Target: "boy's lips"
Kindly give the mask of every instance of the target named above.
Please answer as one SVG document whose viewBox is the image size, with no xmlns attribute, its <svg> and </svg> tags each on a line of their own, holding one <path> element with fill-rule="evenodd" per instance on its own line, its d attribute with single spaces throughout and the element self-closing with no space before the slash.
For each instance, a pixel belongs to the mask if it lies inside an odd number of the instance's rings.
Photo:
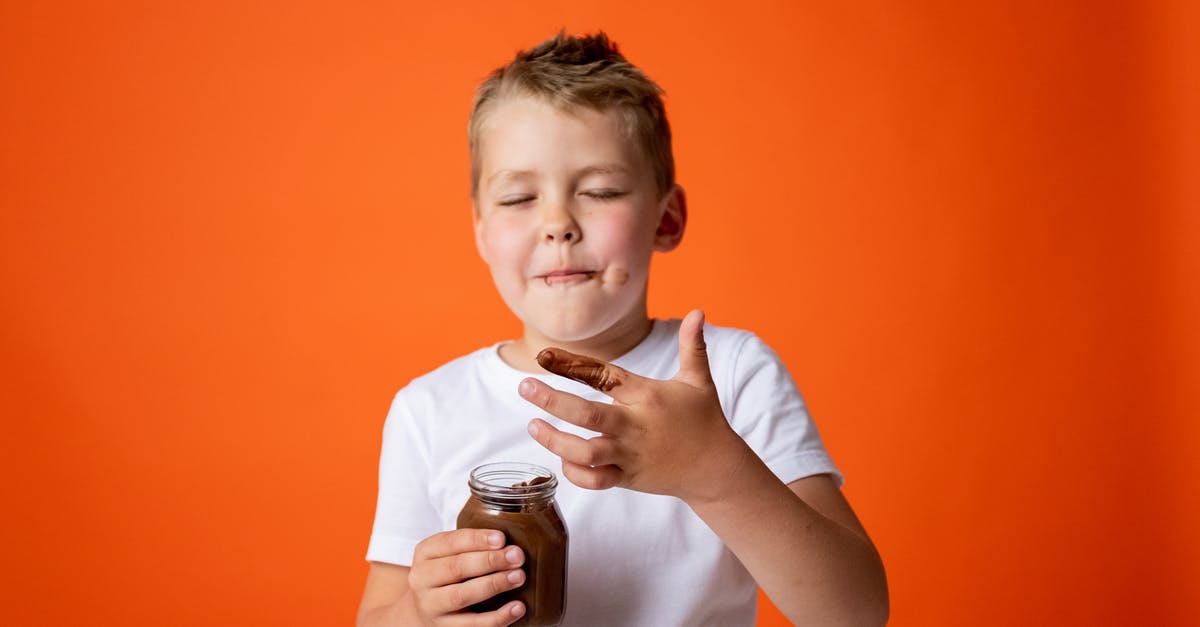
<svg viewBox="0 0 1200 627">
<path fill-rule="evenodd" d="M 566 285 L 584 282 L 594 277 L 597 273 L 593 271 L 574 269 L 566 269 L 562 270 L 557 270 L 537 275 L 535 278 L 543 280 L 548 285 Z"/>
</svg>

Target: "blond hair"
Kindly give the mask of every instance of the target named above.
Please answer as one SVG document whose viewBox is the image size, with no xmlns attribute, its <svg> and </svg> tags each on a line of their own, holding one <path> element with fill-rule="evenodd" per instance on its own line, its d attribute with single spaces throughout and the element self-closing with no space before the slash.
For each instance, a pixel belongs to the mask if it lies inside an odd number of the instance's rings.
<svg viewBox="0 0 1200 627">
<path fill-rule="evenodd" d="M 625 58 L 602 31 L 594 35 L 571 36 L 561 33 L 528 50 L 519 52 L 511 62 L 495 70 L 482 82 L 477 90 L 468 126 L 471 167 L 471 196 L 476 197 L 480 173 L 479 141 L 482 124 L 489 109 L 504 98 L 515 96 L 534 96 L 567 110 L 581 106 L 601 111 L 615 111 L 631 141 L 636 142 L 653 168 L 660 197 L 675 185 L 675 177 L 670 130 L 661 96 L 664 91 Z"/>
</svg>

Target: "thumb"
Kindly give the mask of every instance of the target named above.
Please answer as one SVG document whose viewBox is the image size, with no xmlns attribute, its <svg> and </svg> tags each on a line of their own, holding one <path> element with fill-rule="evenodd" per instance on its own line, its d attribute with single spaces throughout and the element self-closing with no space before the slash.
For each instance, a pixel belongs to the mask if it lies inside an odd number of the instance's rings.
<svg viewBox="0 0 1200 627">
<path fill-rule="evenodd" d="M 676 378 L 695 384 L 711 383 L 711 376 L 706 346 L 703 335 L 704 315 L 701 310 L 697 309 L 688 313 L 682 321 L 679 331 L 679 359 L 680 369 Z"/>
</svg>

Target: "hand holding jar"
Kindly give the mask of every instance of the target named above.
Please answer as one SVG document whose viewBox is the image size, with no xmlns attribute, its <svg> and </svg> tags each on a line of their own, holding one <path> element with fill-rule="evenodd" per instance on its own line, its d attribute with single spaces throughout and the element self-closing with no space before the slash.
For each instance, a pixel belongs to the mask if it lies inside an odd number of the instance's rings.
<svg viewBox="0 0 1200 627">
<path fill-rule="evenodd" d="M 505 546 L 505 535 L 499 531 L 484 529 L 460 529 L 434 534 L 418 544 L 414 550 L 413 563 L 408 577 L 411 595 L 419 624 L 432 625 L 444 624 L 501 626 L 511 624 L 521 618 L 527 610 L 522 602 L 514 601 L 496 607 L 486 614 L 473 617 L 470 622 L 463 622 L 460 617 L 471 606 L 501 593 L 520 587 L 525 581 L 525 574 L 521 567 L 525 560 L 523 551 L 515 545 Z"/>
</svg>

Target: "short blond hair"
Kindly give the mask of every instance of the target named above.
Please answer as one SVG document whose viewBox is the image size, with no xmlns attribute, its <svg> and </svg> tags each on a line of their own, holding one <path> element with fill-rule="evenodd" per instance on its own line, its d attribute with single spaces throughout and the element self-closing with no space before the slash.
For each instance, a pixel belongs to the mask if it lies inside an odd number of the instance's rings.
<svg viewBox="0 0 1200 627">
<path fill-rule="evenodd" d="M 616 112 L 625 130 L 652 165 L 660 198 L 676 184 L 670 130 L 661 96 L 662 89 L 625 58 L 603 32 L 582 36 L 571 36 L 561 33 L 528 50 L 519 52 L 511 62 L 493 71 L 477 89 L 468 127 L 471 168 L 471 194 L 473 199 L 477 193 L 480 173 L 479 141 L 482 124 L 490 107 L 508 96 L 534 96 L 567 110 L 578 107 Z"/>
</svg>

